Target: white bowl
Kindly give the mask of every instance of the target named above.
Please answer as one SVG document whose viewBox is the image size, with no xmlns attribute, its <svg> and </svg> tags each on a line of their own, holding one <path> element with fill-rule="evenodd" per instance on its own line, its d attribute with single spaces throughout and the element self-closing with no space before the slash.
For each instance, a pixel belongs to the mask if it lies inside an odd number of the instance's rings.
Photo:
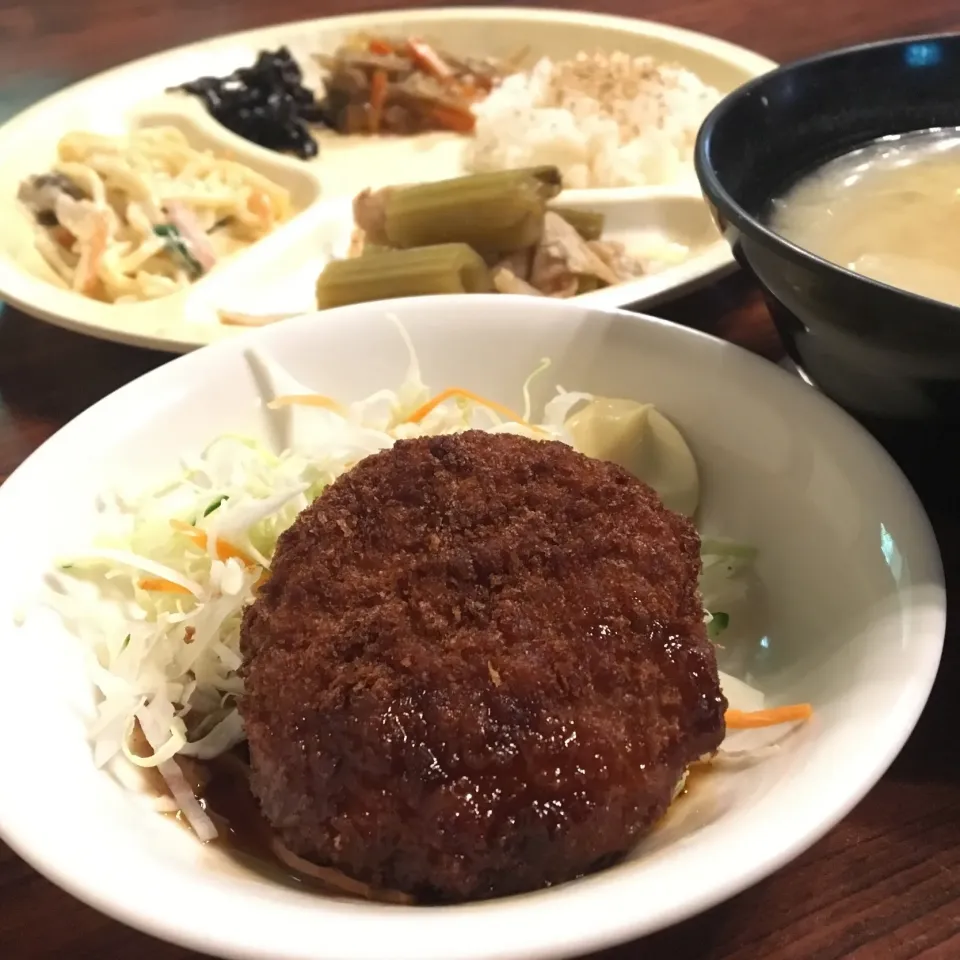
<svg viewBox="0 0 960 960">
<path fill-rule="evenodd" d="M 185 946 L 225 956 L 277 960 L 516 960 L 578 953 L 653 931 L 695 913 L 753 883 L 798 854 L 847 812 L 880 777 L 911 731 L 931 688 L 941 651 L 946 616 L 942 572 L 934 537 L 913 491 L 883 450 L 838 408 L 772 365 L 725 343 L 659 320 L 531 298 L 465 297 L 372 304 L 283 323 L 171 362 L 107 398 L 57 433 L 0 488 L 0 523 L 6 546 L 0 557 L 3 692 L 0 702 L 0 833 L 26 859 L 72 894 L 129 924 Z M 525 377 L 545 355 L 555 362 L 539 393 L 554 385 L 652 401 L 681 427 L 699 460 L 704 485 L 700 529 L 756 544 L 766 604 L 754 632 L 722 653 L 750 667 L 756 682 L 773 701 L 810 700 L 817 711 L 777 752 L 741 769 L 716 770 L 621 866 L 548 891 L 474 905 L 425 908 L 348 902 L 281 886 L 248 871 L 154 812 L 93 766 L 81 719 L 91 697 L 74 641 L 53 618 L 33 612 L 19 629 L 12 622 L 59 550 L 94 530 L 96 492 L 132 480 L 148 483 L 174 471 L 177 457 L 229 429 L 265 430 L 266 419 L 242 351 L 254 343 L 322 393 L 353 399 L 400 380 L 406 363 L 402 343 L 384 317 L 387 308 L 400 317 L 418 348 L 426 382 L 436 388 L 458 384 L 514 405 Z"/>
</svg>

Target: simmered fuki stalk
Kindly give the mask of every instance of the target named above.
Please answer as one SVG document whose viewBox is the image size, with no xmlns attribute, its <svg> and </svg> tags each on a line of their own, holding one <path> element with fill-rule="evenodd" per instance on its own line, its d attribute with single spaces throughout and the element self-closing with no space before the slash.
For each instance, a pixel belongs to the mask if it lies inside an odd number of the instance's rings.
<svg viewBox="0 0 960 960">
<path fill-rule="evenodd" d="M 386 194 L 382 222 L 382 235 L 367 235 L 371 242 L 398 248 L 421 247 L 449 243 L 465 243 L 480 253 L 502 254 L 534 246 L 541 238 L 547 202 L 560 192 L 563 183 L 556 167 L 539 167 L 525 170 L 497 172 L 390 190 Z"/>
<path fill-rule="evenodd" d="M 552 205 L 564 186 L 556 167 L 544 166 L 521 170 L 492 172 L 425 184 L 364 190 L 353 199 L 355 230 L 347 261 L 329 264 L 316 283 L 319 309 L 386 298 L 449 293 L 497 293 L 561 297 L 570 297 L 628 280 L 642 272 L 639 262 L 632 259 L 622 244 L 602 238 L 606 219 L 601 213 Z"/>
<path fill-rule="evenodd" d="M 318 280 L 316 292 L 318 308 L 322 309 L 375 300 L 434 294 L 481 293 L 492 291 L 492 283 L 487 265 L 475 251 L 465 244 L 452 243 L 414 249 L 370 253 L 359 258 L 335 261 L 327 265 Z"/>
</svg>

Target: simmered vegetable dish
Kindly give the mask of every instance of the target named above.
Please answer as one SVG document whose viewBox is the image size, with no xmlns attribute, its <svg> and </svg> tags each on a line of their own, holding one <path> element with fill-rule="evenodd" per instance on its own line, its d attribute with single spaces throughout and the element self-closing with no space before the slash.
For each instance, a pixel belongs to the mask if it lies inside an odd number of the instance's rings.
<svg viewBox="0 0 960 960">
<path fill-rule="evenodd" d="M 544 166 L 522 170 L 488 173 L 425 184 L 362 192 L 353 202 L 357 232 L 353 258 L 332 262 L 325 267 L 317 283 L 317 302 L 320 309 L 379 299 L 432 294 L 497 292 L 569 297 L 625 281 L 644 272 L 642 267 L 619 242 L 602 239 L 604 220 L 602 213 L 550 206 L 562 189 L 562 179 L 556 167 Z"/>
</svg>

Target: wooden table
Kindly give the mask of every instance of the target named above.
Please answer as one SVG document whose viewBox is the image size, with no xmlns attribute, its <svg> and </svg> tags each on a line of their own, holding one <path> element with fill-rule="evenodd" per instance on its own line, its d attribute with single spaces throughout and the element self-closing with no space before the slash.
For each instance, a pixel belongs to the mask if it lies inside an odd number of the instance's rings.
<svg viewBox="0 0 960 960">
<path fill-rule="evenodd" d="M 960 948 L 960 726 L 952 697 L 960 695 L 960 624 L 951 617 L 943 666 L 932 698 L 915 734 L 889 773 L 849 817 L 795 863 L 731 901 L 698 918 L 645 940 L 609 951 L 608 958 L 655 960 L 880 960 L 959 960 Z M 375 8 L 378 0 L 272 1 L 172 0 L 159 4 L 133 0 L 0 0 L 0 120 L 59 86 L 126 60 L 218 33 L 287 20 Z M 43 440 L 94 401 L 169 358 L 164 355 L 98 342 L 57 330 L 7 309 L 0 319 L 0 479 L 4 478 Z M 807 0 L 806 4 L 764 0 L 601 0 L 592 9 L 657 19 L 720 36 L 782 61 L 848 43 L 960 27 L 960 10 L 954 0 L 923 0 L 882 4 L 873 0 Z M 0 843 L 0 957 L 177 960 L 198 955 L 150 939 L 96 913 L 50 885 Z M 779 346 L 759 297 L 746 278 L 738 276 L 659 311 L 670 319 L 709 329 L 776 360 Z M 904 463 L 931 513 L 944 555 L 951 596 L 960 588 L 960 523 L 948 504 L 954 483 L 905 459 Z M 40 803 L 70 802 L 65 798 L 37 798 Z M 3 771 L 2 781 L 25 771 Z"/>
</svg>

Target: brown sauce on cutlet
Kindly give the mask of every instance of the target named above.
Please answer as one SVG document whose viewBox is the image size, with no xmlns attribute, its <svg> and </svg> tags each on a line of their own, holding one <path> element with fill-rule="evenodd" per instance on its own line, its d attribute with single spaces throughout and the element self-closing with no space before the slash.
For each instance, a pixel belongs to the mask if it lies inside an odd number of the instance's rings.
<svg viewBox="0 0 960 960">
<path fill-rule="evenodd" d="M 266 867 L 272 872 L 278 871 L 294 882 L 302 882 L 302 878 L 278 861 L 272 850 L 273 831 L 263 817 L 256 800 L 250 791 L 246 765 L 232 756 L 212 762 L 209 766 L 212 775 L 204 788 L 202 798 L 206 810 L 217 826 L 219 837 L 212 843 L 225 849 L 238 860 L 251 861 L 258 867 Z"/>
<path fill-rule="evenodd" d="M 320 894 L 350 899 L 402 903 L 412 902 L 411 897 L 391 891 L 379 891 L 367 888 L 367 893 L 354 892 L 353 886 L 366 887 L 331 869 L 329 873 L 343 877 L 343 885 L 336 882 L 328 883 L 310 873 L 296 869 L 278 856 L 274 847 L 276 835 L 262 814 L 249 785 L 249 772 L 245 748 L 239 746 L 235 751 L 214 760 L 200 763 L 181 756 L 177 761 L 208 814 L 215 823 L 219 836 L 208 845 L 221 850 L 240 865 L 281 884 L 310 889 Z M 189 826 L 181 813 L 169 814 L 179 824 L 189 830 Z M 157 793 L 168 795 L 161 777 L 156 774 Z"/>
<path fill-rule="evenodd" d="M 306 888 L 319 894 L 357 900 L 372 899 L 393 902 L 406 897 L 389 892 L 367 897 L 346 891 L 338 885 L 324 883 L 316 877 L 293 868 L 276 855 L 273 845 L 275 834 L 262 814 L 249 785 L 245 749 L 239 747 L 235 752 L 215 760 L 201 763 L 180 757 L 177 762 L 196 790 L 206 812 L 214 820 L 220 836 L 209 845 L 223 852 L 240 865 L 278 883 L 302 889 Z M 684 788 L 652 830 L 664 828 L 699 789 L 711 770 L 708 765 L 697 764 L 691 768 Z M 169 815 L 181 826 L 190 829 L 180 812 Z M 161 776 L 156 775 L 157 794 L 167 795 Z M 595 864 L 595 871 L 613 866 L 615 862 L 603 862 Z M 430 900 L 415 901 L 421 905 L 429 905 Z"/>
<path fill-rule="evenodd" d="M 393 754 L 392 773 L 399 782 L 408 770 L 411 751 L 419 756 L 418 777 L 448 787 L 431 801 L 431 814 L 450 822 L 489 824 L 490 833 L 496 836 L 513 827 L 519 818 L 542 827 L 530 837 L 547 848 L 564 829 L 567 822 L 587 820 L 599 802 L 597 786 L 619 776 L 627 789 L 641 795 L 648 772 L 658 760 L 637 735 L 630 736 L 633 780 L 625 776 L 623 755 L 590 728 L 590 719 L 575 712 L 553 713 L 528 708 L 529 703 L 539 703 L 534 690 L 525 697 L 499 696 L 499 685 L 494 682 L 491 697 L 475 706 L 473 735 L 482 745 L 438 742 L 425 713 L 412 696 L 390 703 L 381 721 L 380 739 L 385 755 Z M 676 689 L 677 705 L 691 721 L 693 731 L 709 730 L 716 703 L 700 684 L 696 662 L 684 652 L 685 640 L 665 624 L 655 623 L 649 629 L 649 642 L 657 647 L 657 658 L 664 672 L 664 682 Z M 625 719 L 626 726 L 643 722 L 643 712 L 638 709 L 635 717 Z M 604 624 L 604 641 L 612 642 L 612 628 Z M 596 656 L 603 657 L 608 648 L 598 641 Z M 663 766 L 664 778 L 670 775 L 669 767 Z M 403 750 L 393 750 L 402 741 Z"/>
<path fill-rule="evenodd" d="M 205 791 L 208 809 L 226 820 L 226 843 L 328 880 L 327 863 L 375 887 L 413 891 L 421 902 L 483 900 L 560 884 L 620 860 L 667 811 L 684 767 L 717 747 L 723 738 L 724 701 L 698 595 L 700 541 L 692 522 L 666 510 L 655 493 L 612 464 L 583 457 L 562 444 L 474 433 L 398 442 L 392 450 L 366 458 L 302 513 L 278 542 L 271 578 L 244 613 L 241 640 L 245 694 L 240 704 L 252 763 L 245 776 L 265 820 L 279 830 L 286 846 L 225 807 L 238 799 Z"/>
</svg>

